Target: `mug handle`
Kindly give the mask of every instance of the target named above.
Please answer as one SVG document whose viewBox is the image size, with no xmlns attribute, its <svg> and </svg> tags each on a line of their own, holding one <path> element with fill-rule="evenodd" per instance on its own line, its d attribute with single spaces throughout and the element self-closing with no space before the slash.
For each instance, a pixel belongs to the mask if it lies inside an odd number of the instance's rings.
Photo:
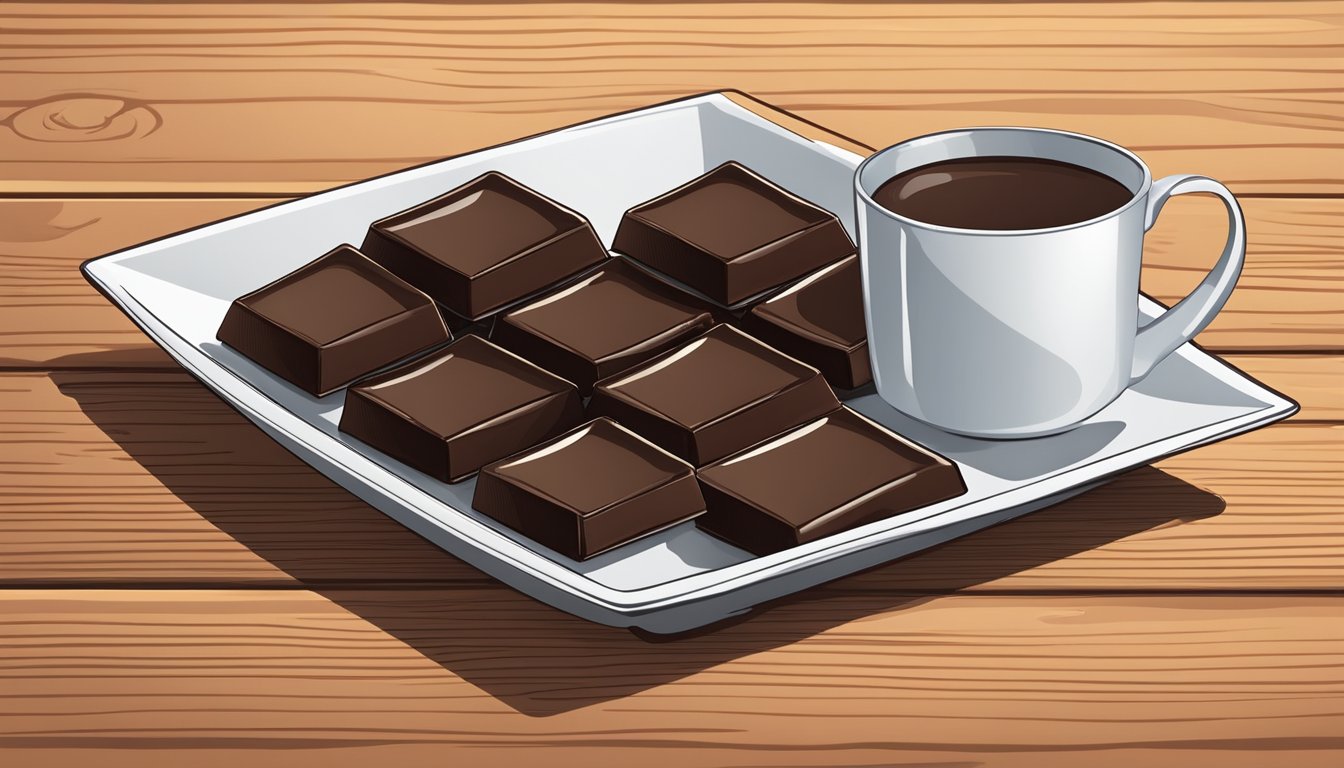
<svg viewBox="0 0 1344 768">
<path fill-rule="evenodd" d="M 1204 329 L 1225 304 L 1236 284 L 1244 262 L 1246 239 L 1244 218 L 1237 200 L 1225 186 L 1213 179 L 1196 175 L 1172 175 L 1154 182 L 1150 192 L 1145 219 L 1145 231 L 1150 230 L 1166 202 L 1173 196 L 1195 193 L 1210 193 L 1220 198 L 1226 207 L 1229 218 L 1229 231 L 1222 255 L 1201 283 L 1178 303 L 1140 329 L 1136 337 L 1130 384 L 1136 383 L 1150 373 L 1157 364 Z"/>
</svg>

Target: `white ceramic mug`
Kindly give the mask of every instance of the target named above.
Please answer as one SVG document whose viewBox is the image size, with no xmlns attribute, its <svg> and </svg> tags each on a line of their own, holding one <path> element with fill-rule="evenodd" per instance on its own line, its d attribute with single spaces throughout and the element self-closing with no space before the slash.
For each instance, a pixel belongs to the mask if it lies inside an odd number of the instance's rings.
<svg viewBox="0 0 1344 768">
<path fill-rule="evenodd" d="M 947 431 L 990 438 L 1032 437 L 1065 431 L 1103 408 L 1209 323 L 1231 294 L 1244 262 L 1246 228 L 1235 197 L 1218 181 L 1195 175 L 1170 176 L 1153 183 L 1149 169 L 1135 154 L 1114 144 L 1080 134 L 1033 128 L 990 127 L 949 131 L 913 139 L 873 154 L 858 167 L 855 180 L 866 320 L 873 373 L 879 396 L 901 412 Z M 1133 195 L 1124 206 L 1098 218 L 1048 229 L 1005 231 L 959 229 L 919 222 L 883 208 L 872 199 L 877 188 L 897 174 L 943 160 L 992 156 L 1056 159 L 1098 171 L 1124 184 Z M 1170 196 L 1204 192 L 1221 197 L 1229 216 L 1229 234 L 1221 257 L 1199 286 L 1178 304 L 1140 329 L 1137 308 L 1143 237 Z"/>
</svg>

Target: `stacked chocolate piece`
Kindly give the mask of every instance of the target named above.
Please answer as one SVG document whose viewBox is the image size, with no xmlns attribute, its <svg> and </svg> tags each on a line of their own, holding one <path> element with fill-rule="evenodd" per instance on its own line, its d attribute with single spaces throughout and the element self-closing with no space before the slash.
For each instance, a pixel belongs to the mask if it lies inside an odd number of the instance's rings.
<svg viewBox="0 0 1344 768">
<path fill-rule="evenodd" d="M 372 223 L 361 249 L 346 245 L 233 303 L 218 339 L 293 385 L 319 398 L 345 387 L 340 431 L 377 452 L 445 483 L 460 482 L 478 473 L 474 508 L 561 555 L 582 560 L 692 518 L 704 530 L 752 553 L 767 554 L 959 495 L 966 490 L 956 466 L 845 407 L 838 396 L 870 383 L 858 257 L 836 217 L 733 162 L 626 212 L 609 255 L 584 216 L 497 172 L 485 175 L 426 203 Z"/>
</svg>

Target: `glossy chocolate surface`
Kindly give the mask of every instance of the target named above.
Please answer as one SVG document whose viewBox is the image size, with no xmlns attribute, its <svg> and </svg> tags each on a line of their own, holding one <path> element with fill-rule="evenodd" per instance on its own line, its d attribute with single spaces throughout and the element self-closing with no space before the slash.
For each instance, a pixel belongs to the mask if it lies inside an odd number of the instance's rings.
<svg viewBox="0 0 1344 768">
<path fill-rule="evenodd" d="M 620 373 L 708 330 L 714 323 L 711 308 L 698 299 L 620 259 L 610 259 L 597 271 L 562 289 L 499 317 L 493 329 L 492 340 L 576 384 L 585 396 L 597 380 Z"/>
<path fill-rule="evenodd" d="M 858 255 L 854 255 L 805 278 L 797 284 L 752 308 L 741 322 L 743 329 L 772 346 L 821 370 L 833 387 L 846 390 L 864 386 L 872 381 L 863 306 L 862 281 Z"/>
<path fill-rule="evenodd" d="M 544 444 L 486 467 L 478 478 L 472 507 L 567 557 L 581 560 L 703 513 L 704 503 L 691 467 L 608 419 L 596 419 Z"/>
<path fill-rule="evenodd" d="M 740 164 L 729 162 L 662 196 L 626 211 L 612 247 L 693 288 L 725 306 L 731 306 L 855 252 L 853 244 L 835 215 L 783 190 Z"/>
<path fill-rule="evenodd" d="M 349 245 L 342 245 L 290 274 L 232 302 L 216 338 L 267 369 L 313 395 L 322 396 L 380 368 L 449 341 L 449 333 L 432 299 L 383 269 Z"/>
<path fill-rule="evenodd" d="M 904 439 L 845 407 L 776 438 L 701 469 L 698 473 L 709 511 L 696 522 L 700 528 L 756 554 L 768 554 L 861 525 L 958 496 L 967 490 L 955 464 Z"/>
<path fill-rule="evenodd" d="M 521 450 L 574 426 L 582 419 L 581 401 L 573 385 L 475 335 L 466 335 L 425 360 L 390 371 L 348 389 L 340 429 L 379 450 L 438 479 L 448 482 L 458 482 L 488 463 Z"/>
<path fill-rule="evenodd" d="M 461 317 L 476 320 L 601 262 L 608 255 L 585 218 L 500 173 L 490 172 L 437 198 L 373 223 L 363 244 L 369 256 Z"/>
<path fill-rule="evenodd" d="M 838 401 L 823 377 L 814 369 L 784 355 L 730 326 L 720 325 L 688 343 L 627 372 L 598 383 L 589 406 L 590 415 L 611 417 L 663 448 L 698 467 L 769 438 L 839 407 Z"/>
</svg>

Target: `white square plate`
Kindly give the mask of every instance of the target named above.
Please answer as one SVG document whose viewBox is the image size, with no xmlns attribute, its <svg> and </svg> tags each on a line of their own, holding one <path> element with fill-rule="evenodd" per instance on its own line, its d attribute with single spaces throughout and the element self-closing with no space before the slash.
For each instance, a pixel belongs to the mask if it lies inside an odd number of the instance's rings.
<svg viewBox="0 0 1344 768">
<path fill-rule="evenodd" d="M 1146 379 L 1082 426 L 1064 434 L 1026 441 L 983 441 L 950 435 L 906 419 L 871 394 L 848 402 L 865 415 L 957 462 L 969 489 L 963 496 L 772 555 L 756 558 L 684 524 L 583 563 L 564 558 L 471 510 L 475 480 L 445 485 L 350 440 L 337 430 L 344 392 L 314 399 L 216 342 L 215 333 L 232 299 L 280 277 L 342 242 L 360 243 L 370 222 L 443 193 L 488 170 L 499 170 L 587 215 L 605 243 L 610 243 L 624 210 L 684 183 L 728 160 L 739 161 L 789 190 L 834 212 L 853 234 L 852 174 L 862 156 L 833 144 L 802 136 L 744 106 L 742 97 L 713 93 L 631 112 L 361 182 L 191 230 L 90 261 L 82 267 L 87 278 L 184 367 L 298 457 L 372 505 L 456 556 L 537 599 L 593 621 L 666 633 L 692 629 L 747 610 L 756 604 L 891 560 L 1062 500 L 1136 466 L 1282 419 L 1296 411 L 1297 405 L 1188 343 Z M 1162 307 L 1141 296 L 1138 311 L 1151 317 Z"/>
</svg>

